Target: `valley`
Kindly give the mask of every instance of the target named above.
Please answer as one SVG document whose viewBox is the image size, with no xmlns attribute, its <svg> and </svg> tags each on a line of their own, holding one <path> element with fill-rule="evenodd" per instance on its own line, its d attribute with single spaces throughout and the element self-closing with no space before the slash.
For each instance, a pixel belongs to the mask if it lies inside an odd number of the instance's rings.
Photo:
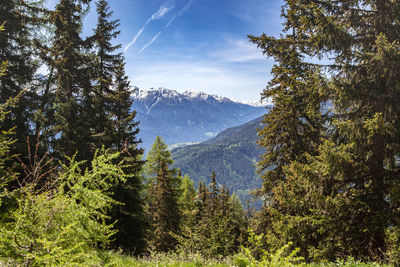
<svg viewBox="0 0 400 267">
<path fill-rule="evenodd" d="M 133 102 L 132 109 L 137 111 L 136 118 L 140 123 L 140 132 L 138 136 L 142 141 L 142 146 L 147 152 L 157 136 L 161 136 L 168 145 L 184 143 L 196 143 L 204 141 L 213 137 L 225 129 L 243 124 L 262 116 L 265 112 L 265 108 L 260 105 L 256 106 L 233 101 L 227 98 L 213 95 L 209 95 L 202 92 L 187 91 L 179 94 L 177 91 L 163 88 L 145 90 L 136 88 L 132 96 Z"/>
</svg>

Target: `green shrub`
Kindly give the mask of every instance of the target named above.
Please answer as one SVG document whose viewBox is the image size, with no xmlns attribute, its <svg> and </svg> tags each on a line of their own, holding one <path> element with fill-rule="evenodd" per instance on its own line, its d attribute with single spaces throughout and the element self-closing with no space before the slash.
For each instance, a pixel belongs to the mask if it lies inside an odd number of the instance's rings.
<svg viewBox="0 0 400 267">
<path fill-rule="evenodd" d="M 291 249 L 292 243 L 287 244 L 281 248 L 271 253 L 262 248 L 262 239 L 265 237 L 262 235 L 257 235 L 251 230 L 249 230 L 249 247 L 242 247 L 241 253 L 235 256 L 234 259 L 235 266 L 243 267 L 247 266 L 251 267 L 266 266 L 270 267 L 301 266 L 305 266 L 304 259 L 298 256 L 299 248 Z"/>
<path fill-rule="evenodd" d="M 0 224 L 0 262 L 5 262 L 11 266 L 17 265 L 36 266 L 64 266 L 97 265 L 101 262 L 96 252 L 97 248 L 105 248 L 110 241 L 110 237 L 116 232 L 112 225 L 106 224 L 107 212 L 113 205 L 118 204 L 108 192 L 109 188 L 118 181 L 123 180 L 125 176 L 119 165 L 114 163 L 120 154 L 111 154 L 104 150 L 96 154 L 91 164 L 91 170 L 87 169 L 83 172 L 80 167 L 83 162 L 77 162 L 72 158 L 68 166 L 64 165 L 63 169 L 52 187 L 45 190 L 38 189 L 34 183 L 29 183 L 13 193 L 18 205 L 17 209 L 11 212 L 9 222 Z"/>
</svg>

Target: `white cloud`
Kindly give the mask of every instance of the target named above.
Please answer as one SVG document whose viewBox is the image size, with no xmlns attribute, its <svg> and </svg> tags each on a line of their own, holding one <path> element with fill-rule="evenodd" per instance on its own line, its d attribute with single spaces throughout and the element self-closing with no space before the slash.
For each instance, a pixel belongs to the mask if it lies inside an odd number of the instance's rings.
<svg viewBox="0 0 400 267">
<path fill-rule="evenodd" d="M 160 7 L 158 11 L 153 14 L 152 15 L 140 29 L 129 44 L 128 43 L 124 49 L 125 54 L 129 48 L 136 43 L 137 40 L 143 32 L 149 23 L 155 20 L 161 19 L 163 17 L 170 11 L 174 8 L 174 5 L 170 2 L 166 2 L 168 3 L 165 3 Z"/>
<path fill-rule="evenodd" d="M 171 17 L 171 18 L 165 26 L 164 28 L 168 28 L 172 23 L 175 19 L 177 17 L 181 15 L 185 12 L 188 11 L 191 5 L 194 1 L 195 0 L 189 0 L 183 8 L 177 13 Z M 149 18 L 145 25 L 142 29 L 144 30 L 144 27 L 153 20 L 158 19 L 162 17 L 169 12 L 172 8 L 171 8 L 163 7 L 165 8 L 160 8 L 157 12 L 153 14 L 151 18 Z M 142 47 L 143 48 L 139 51 L 139 55 L 140 54 L 147 48 L 156 41 L 159 36 L 161 35 L 162 31 L 159 31 L 152 39 L 152 40 Z M 137 38 L 135 35 L 135 37 L 131 43 L 135 43 L 137 39 L 138 35 Z M 125 52 L 130 47 L 129 45 L 125 48 Z M 140 30 L 139 32 L 139 36 L 141 34 Z"/>
<path fill-rule="evenodd" d="M 143 61 L 132 67 L 127 69 L 127 73 L 131 78 L 132 84 L 141 88 L 152 88 L 164 87 L 173 89 L 182 92 L 186 90 L 195 90 L 236 99 L 249 100 L 260 100 L 260 95 L 268 80 L 268 71 L 266 66 L 260 66 L 249 69 L 242 68 L 236 69 L 206 61 L 179 61 L 167 60 L 158 62 L 152 61 L 151 62 Z"/>
<path fill-rule="evenodd" d="M 139 52 L 140 55 L 146 48 L 147 48 L 155 41 L 156 41 L 159 36 L 161 35 L 162 31 L 159 32 L 153 37 L 151 41 L 144 46 L 142 48 Z"/>
<path fill-rule="evenodd" d="M 175 14 L 169 21 L 166 25 L 165 28 L 168 28 L 172 23 L 174 21 L 178 14 Z"/>
<path fill-rule="evenodd" d="M 147 24 L 145 24 L 138 32 L 129 44 L 124 48 L 124 52 L 126 53 L 129 48 L 136 43 L 136 42 L 139 37 L 143 32 Z"/>
<path fill-rule="evenodd" d="M 172 17 L 166 25 L 165 28 L 168 28 L 170 26 L 177 16 L 181 16 L 184 13 L 189 10 L 190 7 L 194 1 L 195 0 L 189 0 L 183 8 L 177 13 Z"/>
<path fill-rule="evenodd" d="M 147 24 L 154 20 L 160 19 L 161 18 L 170 11 L 173 7 L 173 6 L 168 7 L 164 6 L 161 6 L 160 9 L 149 18 L 146 23 Z"/>
<path fill-rule="evenodd" d="M 240 63 L 254 61 L 265 61 L 267 57 L 263 55 L 261 50 L 259 50 L 255 44 L 251 43 L 246 39 L 226 39 L 223 45 L 217 50 L 209 54 L 211 57 L 215 58 L 224 62 L 231 63 Z"/>
<path fill-rule="evenodd" d="M 195 1 L 193 0 L 189 0 L 185 6 L 183 8 L 180 13 L 181 14 L 182 14 L 188 10 L 193 2 Z"/>
</svg>

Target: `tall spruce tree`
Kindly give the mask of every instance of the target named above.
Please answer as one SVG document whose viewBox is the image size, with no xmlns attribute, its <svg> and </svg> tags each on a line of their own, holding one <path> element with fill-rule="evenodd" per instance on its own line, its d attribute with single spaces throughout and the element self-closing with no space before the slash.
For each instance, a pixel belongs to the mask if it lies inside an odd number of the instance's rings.
<svg viewBox="0 0 400 267">
<path fill-rule="evenodd" d="M 196 191 L 195 189 L 193 180 L 191 180 L 189 176 L 187 174 L 183 176 L 181 189 L 182 193 L 180 198 L 180 202 L 184 208 L 185 213 L 186 212 L 191 212 L 191 208 L 193 204 L 194 199 L 196 195 Z"/>
<path fill-rule="evenodd" d="M 8 202 L 10 198 L 8 190 L 9 183 L 13 181 L 15 177 L 12 169 L 8 167 L 9 163 L 12 159 L 12 154 L 10 153 L 11 147 L 15 141 L 11 138 L 14 133 L 12 129 L 1 131 L 0 136 L 0 223 L 5 223 L 9 218 L 9 212 L 10 206 Z M 14 99 L 10 99 L 5 102 L 0 104 L 0 123 L 3 123 L 9 113 L 9 109 L 15 104 L 15 97 Z M 0 77 L 5 75 L 7 68 L 7 61 L 2 61 L 0 69 Z M 0 32 L 4 31 L 4 23 L 0 25 Z"/>
<path fill-rule="evenodd" d="M 273 221 L 268 225 L 276 225 L 274 231 L 285 241 L 294 240 L 302 249 L 305 256 L 313 258 L 330 258 L 352 256 L 383 260 L 386 249 L 385 232 L 398 227 L 399 217 L 397 210 L 398 202 L 394 192 L 398 192 L 399 178 L 400 112 L 398 101 L 400 96 L 399 69 L 392 67 L 399 65 L 399 13 L 400 4 L 396 1 L 375 0 L 369 1 L 316 1 L 286 0 L 282 11 L 285 35 L 278 39 L 266 36 L 251 37 L 267 55 L 279 60 L 274 72 L 275 80 L 279 77 L 276 71 L 290 73 L 285 61 L 280 60 L 285 51 L 290 51 L 289 60 L 295 62 L 291 66 L 299 68 L 315 68 L 319 66 L 330 73 L 330 86 L 320 86 L 319 78 L 314 75 L 303 82 L 310 85 L 283 98 L 278 89 L 287 87 L 287 81 L 280 79 L 277 87 L 267 88 L 266 94 L 278 104 L 277 98 L 281 98 L 285 107 L 291 107 L 291 97 L 297 98 L 293 103 L 295 108 L 291 112 L 281 111 L 261 132 L 260 144 L 268 150 L 260 164 L 263 169 L 270 167 L 274 170 L 264 172 L 264 192 L 272 196 L 272 206 L 277 213 L 269 218 Z M 300 131 L 310 147 L 300 147 L 297 156 L 286 162 L 278 179 L 272 173 L 281 166 L 273 154 L 282 155 L 282 140 L 295 146 L 304 142 L 285 132 L 277 135 L 270 135 L 277 123 L 283 123 L 284 115 L 291 114 L 298 118 L 297 122 L 309 122 L 307 114 L 318 119 L 319 104 L 330 99 L 335 109 L 326 123 L 329 127 L 322 136 L 326 141 L 313 140 L 309 131 Z M 297 88 L 301 88 L 302 78 L 311 75 L 306 69 L 302 69 L 292 80 Z M 325 59 L 318 64 L 309 60 L 315 58 L 331 58 L 331 62 L 324 65 Z M 307 87 L 312 90 L 314 97 L 303 97 Z M 316 126 L 316 137 L 322 129 Z M 305 106 L 309 110 L 302 115 Z"/>
<path fill-rule="evenodd" d="M 126 182 L 120 182 L 111 188 L 115 199 L 124 205 L 115 206 L 111 212 L 111 221 L 116 221 L 115 227 L 118 231 L 113 242 L 114 247 L 119 248 L 131 253 L 142 253 L 145 246 L 145 232 L 147 225 L 144 214 L 144 202 L 141 191 L 143 186 L 141 172 L 144 161 L 141 158 L 144 151 L 138 147 L 140 141 L 136 139 L 139 131 L 138 124 L 135 120 L 136 111 L 131 111 L 132 104 L 130 83 L 125 73 L 124 57 L 117 51 L 122 45 L 113 45 L 112 42 L 119 33 L 117 29 L 119 25 L 118 20 L 111 20 L 112 13 L 106 0 L 101 0 L 96 3 L 98 16 L 97 26 L 92 40 L 94 44 L 95 61 L 93 109 L 93 128 L 95 133 L 94 140 L 96 144 L 122 152 L 121 156 L 125 163 L 123 169 L 127 177 Z"/>
<path fill-rule="evenodd" d="M 12 152 L 19 154 L 22 159 L 26 154 L 26 138 L 31 134 L 32 110 L 31 100 L 35 97 L 36 93 L 34 89 L 31 85 L 34 79 L 34 75 L 38 67 L 34 57 L 35 53 L 32 44 L 32 29 L 35 23 L 33 18 L 28 15 L 28 11 L 29 5 L 21 1 L 11 0 L 5 0 L 0 2 L 0 11 L 1 23 L 5 22 L 7 31 L 0 31 L 0 62 L 7 62 L 8 68 L 0 78 L 0 103 L 4 103 L 10 99 L 16 97 L 22 90 L 26 89 L 25 94 L 19 97 L 19 101 L 2 123 L 0 129 L 5 131 L 15 127 L 15 137 L 17 141 L 11 148 Z"/>
<path fill-rule="evenodd" d="M 168 251 L 175 248 L 177 244 L 176 237 L 179 233 L 182 215 L 179 200 L 181 194 L 179 178 L 175 176 L 176 170 L 171 170 L 167 167 L 173 163 L 170 153 L 161 137 L 157 136 L 156 140 L 148 154 L 145 169 L 148 175 L 148 181 L 149 203 L 148 212 L 150 220 L 149 247 L 158 251 Z"/>
<path fill-rule="evenodd" d="M 323 103 L 327 95 L 327 84 L 318 67 L 302 62 L 302 56 L 295 46 L 296 35 L 294 31 L 279 39 L 265 36 L 257 37 L 250 36 L 251 40 L 264 50 L 267 55 L 273 57 L 277 63 L 272 70 L 273 78 L 263 92 L 263 98 L 272 98 L 274 106 L 264 117 L 265 127 L 258 132 L 260 137 L 258 144 L 266 150 L 258 164 L 258 170 L 262 172 L 263 186 L 261 192 L 269 206 L 263 208 L 263 222 L 256 223 L 269 226 L 264 232 L 273 234 L 269 235 L 268 242 L 275 248 L 283 246 L 285 242 L 292 241 L 296 247 L 300 247 L 303 251 L 307 250 L 306 246 L 313 244 L 313 236 L 305 234 L 299 234 L 298 223 L 291 215 L 307 216 L 308 210 L 303 208 L 299 205 L 285 205 L 280 198 L 290 184 L 287 183 L 288 179 L 284 171 L 285 167 L 289 166 L 293 161 L 300 162 L 307 162 L 307 155 L 316 155 L 323 135 L 325 117 L 322 113 Z M 310 224 L 302 226 L 300 232 L 313 229 Z"/>
<path fill-rule="evenodd" d="M 95 77 L 93 107 L 93 119 L 96 123 L 95 128 L 96 138 L 98 139 L 98 143 L 103 144 L 107 147 L 112 146 L 113 130 L 112 120 L 110 115 L 112 107 L 112 87 L 114 76 L 116 76 L 117 83 L 121 83 L 121 74 L 124 75 L 123 70 L 121 53 L 116 52 L 122 45 L 114 45 L 111 43 L 117 36 L 120 32 L 116 30 L 119 25 L 118 20 L 110 20 L 113 13 L 109 8 L 107 1 L 101 0 L 96 3 L 97 7 L 98 21 L 93 38 L 95 53 Z M 125 90 L 129 89 L 129 83 L 115 86 L 117 90 Z M 114 99 L 117 105 L 122 105 L 121 99 Z M 127 104 L 131 104 L 129 100 Z M 119 93 L 115 91 L 114 94 Z"/>
<path fill-rule="evenodd" d="M 192 212 L 187 214 L 187 222 L 182 228 L 182 233 L 180 239 L 180 249 L 186 252 L 195 253 L 199 253 L 207 257 L 226 256 L 231 255 L 238 251 L 245 238 L 247 223 L 243 209 L 238 199 L 235 195 L 230 196 L 228 191 L 223 185 L 220 189 L 217 183 L 214 170 L 211 175 L 211 182 L 208 188 L 204 183 L 200 183 L 197 197 L 194 201 Z"/>
<path fill-rule="evenodd" d="M 132 153 L 136 154 L 140 152 L 142 155 L 143 150 L 138 151 L 137 146 L 142 142 L 137 137 L 139 130 L 139 122 L 135 122 L 136 111 L 132 110 L 133 101 L 131 97 L 132 91 L 129 80 L 125 73 L 125 64 L 123 58 L 114 66 L 114 76 L 113 89 L 109 95 L 110 112 L 109 114 L 112 119 L 112 127 L 109 134 L 112 136 L 111 143 L 111 147 L 120 151 L 127 149 Z M 130 150 L 135 149 L 135 152 Z"/>
<path fill-rule="evenodd" d="M 142 158 L 144 150 L 138 147 L 140 140 L 136 139 L 139 131 L 138 124 L 135 120 L 136 111 L 131 111 L 132 104 L 131 93 L 129 82 L 124 70 L 124 64 L 122 60 L 114 67 L 115 74 L 113 86 L 113 90 L 110 95 L 111 99 L 110 103 L 111 105 L 110 113 L 106 113 L 112 118 L 110 131 L 106 131 L 106 135 L 110 135 L 111 147 L 121 152 L 121 156 L 125 163 L 123 170 L 129 176 L 125 183 L 120 183 L 112 189 L 114 193 L 114 198 L 125 204 L 122 206 L 115 206 L 111 219 L 118 222 L 114 225 L 118 231 L 114 244 L 129 252 L 141 253 L 145 247 L 145 232 L 148 226 L 144 214 L 144 201 L 142 193 L 143 187 L 142 169 L 144 162 Z"/>
<path fill-rule="evenodd" d="M 71 157 L 79 150 L 77 157 L 78 160 L 91 160 L 97 147 L 93 144 L 93 138 L 94 132 L 91 123 L 92 121 L 90 111 L 92 94 L 91 83 L 90 56 L 86 42 L 80 35 L 82 27 L 82 21 L 84 13 L 84 8 L 91 0 L 60 0 L 55 9 L 51 15 L 51 21 L 55 28 L 53 45 L 50 49 L 50 65 L 53 66 L 56 72 L 55 77 L 57 81 L 56 83 L 54 109 L 54 123 L 51 128 L 53 136 L 52 149 L 57 158 L 61 159 L 65 156 Z"/>
</svg>

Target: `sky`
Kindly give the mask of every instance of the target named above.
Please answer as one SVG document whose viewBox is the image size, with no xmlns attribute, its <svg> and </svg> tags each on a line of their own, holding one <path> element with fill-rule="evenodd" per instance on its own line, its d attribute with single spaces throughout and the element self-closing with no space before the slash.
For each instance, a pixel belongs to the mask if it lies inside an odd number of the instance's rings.
<svg viewBox="0 0 400 267">
<path fill-rule="evenodd" d="M 114 12 L 113 18 L 120 20 L 120 33 L 115 42 L 122 44 L 122 50 L 126 59 L 126 71 L 132 85 L 142 88 L 157 88 L 162 87 L 182 92 L 186 90 L 201 91 L 238 100 L 247 100 L 256 101 L 260 100 L 260 94 L 271 77 L 270 72 L 274 62 L 262 54 L 255 44 L 250 43 L 247 37 L 248 33 L 256 36 L 264 34 L 276 36 L 280 34 L 282 21 L 280 15 L 282 0 L 109 0 L 110 9 Z M 96 24 L 96 16 L 94 4 L 85 19 L 85 25 L 84 34 L 91 34 Z M 49 6 L 54 6 L 57 0 L 49 0 Z"/>
</svg>

